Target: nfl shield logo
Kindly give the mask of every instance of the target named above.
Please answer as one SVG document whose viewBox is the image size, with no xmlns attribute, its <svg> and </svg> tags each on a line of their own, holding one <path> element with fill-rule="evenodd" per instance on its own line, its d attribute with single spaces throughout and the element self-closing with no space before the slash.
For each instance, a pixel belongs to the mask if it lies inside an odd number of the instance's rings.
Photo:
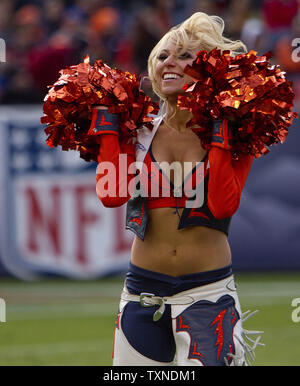
<svg viewBox="0 0 300 386">
<path fill-rule="evenodd" d="M 104 208 L 96 195 L 95 176 L 96 164 L 86 162 L 79 158 L 79 153 L 73 151 L 64 152 L 60 148 L 50 148 L 45 144 L 46 137 L 43 126 L 39 123 L 43 110 L 39 106 L 34 108 L 16 107 L 1 108 L 0 121 L 1 193 L 0 197 L 1 213 L 1 259 L 6 268 L 13 274 L 24 279 L 31 279 L 48 273 L 77 278 L 92 278 L 126 269 L 129 259 L 129 253 L 132 235 L 125 231 L 125 208 L 108 209 Z"/>
</svg>

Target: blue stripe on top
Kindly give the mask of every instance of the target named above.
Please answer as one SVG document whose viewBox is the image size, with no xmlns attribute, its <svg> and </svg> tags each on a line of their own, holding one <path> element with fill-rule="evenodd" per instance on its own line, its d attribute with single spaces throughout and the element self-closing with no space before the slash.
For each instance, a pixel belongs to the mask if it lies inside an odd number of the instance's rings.
<svg viewBox="0 0 300 386">
<path fill-rule="evenodd" d="M 225 267 L 219 269 L 208 271 L 183 275 L 175 277 L 160 273 L 155 272 L 142 268 L 130 263 L 128 272 L 126 276 L 126 285 L 129 292 L 133 294 L 139 294 L 143 292 L 152 293 L 157 296 L 171 296 L 177 293 L 201 286 L 221 280 L 232 275 L 232 266 L 231 264 Z"/>
</svg>

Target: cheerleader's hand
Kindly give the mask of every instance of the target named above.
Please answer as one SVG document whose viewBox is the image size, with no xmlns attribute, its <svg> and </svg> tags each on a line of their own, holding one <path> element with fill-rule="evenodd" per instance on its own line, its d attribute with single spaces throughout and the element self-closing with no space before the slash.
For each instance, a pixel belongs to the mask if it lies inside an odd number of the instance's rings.
<svg viewBox="0 0 300 386">
<path fill-rule="evenodd" d="M 222 120 L 213 120 L 212 125 L 212 134 L 211 145 L 214 146 L 221 148 L 225 150 L 230 150 L 232 146 L 232 122 L 227 120 L 228 119 L 224 119 Z"/>
<path fill-rule="evenodd" d="M 118 120 L 118 116 L 115 114 L 109 113 L 106 106 L 97 106 L 93 108 L 91 125 L 89 131 L 89 135 L 97 135 L 108 134 L 119 135 Z"/>
</svg>

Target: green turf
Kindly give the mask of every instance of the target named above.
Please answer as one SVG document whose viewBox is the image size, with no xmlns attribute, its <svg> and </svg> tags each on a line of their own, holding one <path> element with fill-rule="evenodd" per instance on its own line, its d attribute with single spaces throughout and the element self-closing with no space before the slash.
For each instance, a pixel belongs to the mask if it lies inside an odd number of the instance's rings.
<svg viewBox="0 0 300 386">
<path fill-rule="evenodd" d="M 41 282 L 29 283 L 13 280 L 1 280 L 0 285 L 0 297 L 6 301 L 6 323 L 0 323 L 0 365 L 22 365 L 26 366 L 43 365 L 111 365 L 111 358 L 113 329 L 122 279 L 105 279 L 93 282 L 53 279 Z M 267 347 L 257 349 L 255 365 L 279 366 L 283 365 L 300 366 L 300 323 L 293 323 L 291 316 L 293 309 L 291 305 L 292 299 L 300 297 L 300 273 L 292 274 L 235 274 L 239 295 L 243 311 L 260 309 L 258 314 L 245 323 L 245 328 L 265 331 L 263 339 Z"/>
</svg>

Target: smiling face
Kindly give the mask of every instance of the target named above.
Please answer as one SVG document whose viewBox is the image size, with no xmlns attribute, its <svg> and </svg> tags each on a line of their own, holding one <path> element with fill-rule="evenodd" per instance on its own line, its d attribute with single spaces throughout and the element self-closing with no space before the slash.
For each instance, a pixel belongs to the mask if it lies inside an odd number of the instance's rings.
<svg viewBox="0 0 300 386">
<path fill-rule="evenodd" d="M 161 94 L 167 97 L 176 96 L 183 92 L 183 86 L 187 83 L 191 83 L 193 79 L 184 73 L 184 68 L 189 64 L 191 65 L 199 49 L 181 49 L 170 37 L 166 43 L 161 46 L 157 53 L 156 62 L 154 69 L 154 75 L 157 86 L 159 89 Z"/>
</svg>

